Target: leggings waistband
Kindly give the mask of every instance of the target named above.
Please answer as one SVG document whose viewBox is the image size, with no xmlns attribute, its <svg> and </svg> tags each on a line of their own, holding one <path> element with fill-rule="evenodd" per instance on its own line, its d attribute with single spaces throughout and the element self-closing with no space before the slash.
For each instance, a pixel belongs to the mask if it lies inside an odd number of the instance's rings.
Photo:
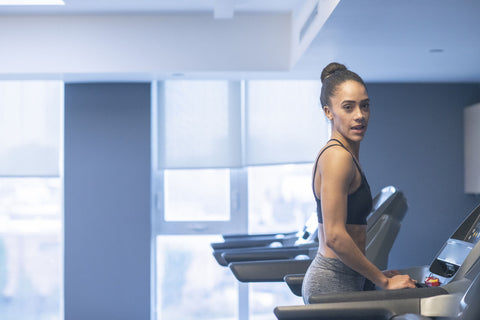
<svg viewBox="0 0 480 320">
<path fill-rule="evenodd" d="M 319 253 L 315 256 L 314 262 L 315 266 L 320 268 L 354 276 L 362 276 L 358 272 L 352 269 L 345 264 L 340 260 L 335 258 L 326 257 Z"/>
</svg>

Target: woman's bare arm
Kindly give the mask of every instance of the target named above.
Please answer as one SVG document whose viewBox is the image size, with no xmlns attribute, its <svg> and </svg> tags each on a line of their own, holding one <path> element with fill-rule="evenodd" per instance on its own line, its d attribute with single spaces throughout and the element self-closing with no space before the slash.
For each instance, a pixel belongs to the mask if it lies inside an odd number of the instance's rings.
<svg viewBox="0 0 480 320">
<path fill-rule="evenodd" d="M 356 168 L 349 153 L 339 148 L 329 148 L 328 152 L 325 152 L 319 163 L 321 175 L 321 186 L 316 185 L 316 190 L 321 190 L 321 198 L 323 218 L 323 224 L 326 246 L 334 252 L 336 256 L 348 266 L 372 281 L 381 288 L 385 288 L 392 289 L 396 288 L 415 287 L 415 285 L 408 275 L 400 275 L 390 278 L 386 276 L 372 263 L 367 259 L 363 252 L 357 245 L 347 231 L 346 227 L 347 209 L 347 199 L 350 187 L 355 178 Z M 315 184 L 320 184 L 317 178 Z"/>
</svg>

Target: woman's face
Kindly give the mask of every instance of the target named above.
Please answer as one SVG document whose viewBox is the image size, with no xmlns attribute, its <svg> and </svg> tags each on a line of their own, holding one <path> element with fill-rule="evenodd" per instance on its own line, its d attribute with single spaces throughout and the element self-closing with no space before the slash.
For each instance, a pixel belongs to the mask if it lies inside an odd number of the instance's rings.
<svg viewBox="0 0 480 320">
<path fill-rule="evenodd" d="M 324 110 L 328 119 L 332 121 L 332 134 L 339 133 L 348 140 L 354 142 L 358 142 L 363 139 L 367 129 L 370 114 L 369 99 L 366 89 L 360 82 L 349 80 L 337 86 L 333 96 L 330 97 L 330 106 L 325 106 Z"/>
</svg>

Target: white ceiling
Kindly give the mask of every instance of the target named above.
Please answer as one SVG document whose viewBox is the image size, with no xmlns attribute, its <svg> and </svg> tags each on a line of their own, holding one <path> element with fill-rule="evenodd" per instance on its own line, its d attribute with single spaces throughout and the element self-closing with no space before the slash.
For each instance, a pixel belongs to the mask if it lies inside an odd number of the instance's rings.
<svg viewBox="0 0 480 320">
<path fill-rule="evenodd" d="M 322 68 L 330 61 L 342 62 L 364 77 L 365 81 L 388 82 L 480 82 L 480 0 L 341 0 L 331 15 L 301 58 L 292 69 L 276 72 L 231 70 L 223 73 L 245 77 L 281 77 L 318 78 Z M 127 14 L 150 13 L 160 13 L 173 16 L 178 13 L 201 14 L 214 14 L 216 0 L 65 0 L 66 6 L 32 7 L 0 7 L 0 22 L 3 14 L 11 17 L 15 15 Z M 232 0 L 235 14 L 248 12 L 261 13 L 291 13 L 308 0 Z"/>
<path fill-rule="evenodd" d="M 0 13 L 17 14 L 60 14 L 71 13 L 75 14 L 106 13 L 114 14 L 123 13 L 143 13 L 147 12 L 166 13 L 198 13 L 213 12 L 217 2 L 216 0 L 113 0 L 64 0 L 65 6 L 10 6 L 0 9 Z M 219 0 L 226 3 L 233 3 L 235 12 L 290 12 L 306 0 Z"/>
</svg>

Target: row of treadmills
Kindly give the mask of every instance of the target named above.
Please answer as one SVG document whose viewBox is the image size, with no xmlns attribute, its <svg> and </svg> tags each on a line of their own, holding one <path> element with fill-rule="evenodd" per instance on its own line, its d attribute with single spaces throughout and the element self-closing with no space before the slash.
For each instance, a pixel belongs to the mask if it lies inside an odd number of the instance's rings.
<svg viewBox="0 0 480 320">
<path fill-rule="evenodd" d="M 322 319 L 337 320 L 350 319 L 354 320 L 367 319 L 418 320 L 437 319 L 480 320 L 480 204 L 468 216 L 444 244 L 430 265 L 415 267 L 399 270 L 402 274 L 407 274 L 418 281 L 416 289 L 384 290 L 377 290 L 320 295 L 311 297 L 308 305 L 288 306 L 278 306 L 273 310 L 277 319 Z M 313 214 L 301 231 L 281 234 L 250 234 L 224 235 L 222 242 L 212 243 L 213 255 L 219 264 L 229 268 L 237 279 L 242 282 L 285 282 L 293 293 L 300 297 L 303 277 L 318 249 L 317 220 Z M 387 186 L 375 197 L 373 208 L 367 219 L 367 235 L 366 256 L 382 271 L 387 268 L 389 254 L 408 208 L 404 194 L 393 186 Z M 427 286 L 423 281 L 429 277 L 439 278 L 440 286 Z"/>
</svg>

